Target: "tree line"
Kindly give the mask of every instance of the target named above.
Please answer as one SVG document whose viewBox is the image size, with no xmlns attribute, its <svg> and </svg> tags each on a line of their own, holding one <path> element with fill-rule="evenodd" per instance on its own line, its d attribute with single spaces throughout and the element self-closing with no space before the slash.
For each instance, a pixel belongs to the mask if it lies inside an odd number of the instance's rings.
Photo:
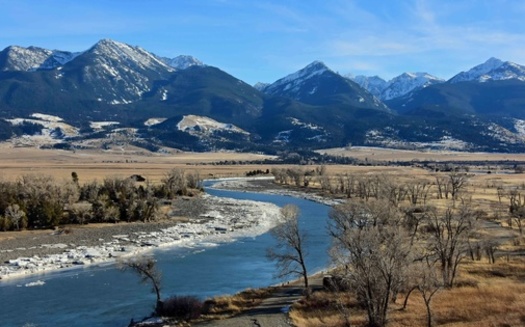
<svg viewBox="0 0 525 327">
<path fill-rule="evenodd" d="M 147 182 L 137 182 L 136 175 L 132 178 L 110 177 L 106 178 L 100 183 L 96 181 L 80 184 L 78 175 L 73 171 L 70 180 L 58 180 L 50 176 L 30 175 L 25 175 L 16 181 L 0 181 L 0 231 L 50 228 L 63 224 L 80 224 L 109 222 L 113 223 L 139 221 L 145 222 L 155 220 L 160 218 L 159 206 L 162 199 L 168 199 L 191 194 L 202 187 L 202 182 L 198 173 L 188 173 L 180 169 L 174 169 L 165 174 L 160 183 L 154 185 Z"/>
</svg>

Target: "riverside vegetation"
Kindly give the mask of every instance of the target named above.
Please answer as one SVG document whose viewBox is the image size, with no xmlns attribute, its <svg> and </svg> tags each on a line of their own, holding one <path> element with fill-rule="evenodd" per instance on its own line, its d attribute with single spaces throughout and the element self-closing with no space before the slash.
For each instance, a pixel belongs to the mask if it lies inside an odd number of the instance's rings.
<svg viewBox="0 0 525 327">
<path fill-rule="evenodd" d="M 330 213 L 328 231 L 334 241 L 330 254 L 336 268 L 324 280 L 324 289 L 314 293 L 293 305 L 289 315 L 296 326 L 436 326 L 440 325 L 467 326 L 516 326 L 525 324 L 523 288 L 525 261 L 523 257 L 523 221 L 525 217 L 525 188 L 520 175 L 495 176 L 467 173 L 468 169 L 454 168 L 447 172 L 424 172 L 405 174 L 384 172 L 348 173 L 330 174 L 325 166 L 312 169 L 296 168 L 276 169 L 272 171 L 278 183 L 343 199 L 343 203 L 333 207 Z"/>
<path fill-rule="evenodd" d="M 201 191 L 201 180 L 198 174 L 189 174 L 180 169 L 173 169 L 166 174 L 159 184 L 153 185 L 145 182 L 141 176 L 135 175 L 128 178 L 105 178 L 101 184 L 95 181 L 80 184 L 78 175 L 73 171 L 70 181 L 60 181 L 50 176 L 32 175 L 24 175 L 17 182 L 5 181 L 0 181 L 0 214 L 0 231 L 51 228 L 66 224 L 109 223 L 141 221 L 146 222 L 160 219 L 163 213 L 159 210 L 162 198 L 169 200 L 179 196 L 194 195 Z"/>
</svg>

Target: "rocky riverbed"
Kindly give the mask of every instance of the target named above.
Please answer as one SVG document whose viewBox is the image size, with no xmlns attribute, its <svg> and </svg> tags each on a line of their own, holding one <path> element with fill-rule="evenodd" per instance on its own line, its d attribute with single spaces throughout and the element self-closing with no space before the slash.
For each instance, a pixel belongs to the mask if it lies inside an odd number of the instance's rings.
<svg viewBox="0 0 525 327">
<path fill-rule="evenodd" d="M 280 215 L 278 206 L 272 204 L 253 201 L 228 199 L 204 195 L 203 213 L 193 218 L 182 221 L 173 219 L 149 223 L 121 223 L 109 226 L 80 227 L 46 232 L 20 234 L 13 238 L 3 238 L 0 242 L 0 278 L 9 278 L 53 270 L 106 262 L 159 247 L 172 246 L 187 246 L 202 242 L 228 242 L 240 237 L 261 235 L 278 223 Z"/>
</svg>

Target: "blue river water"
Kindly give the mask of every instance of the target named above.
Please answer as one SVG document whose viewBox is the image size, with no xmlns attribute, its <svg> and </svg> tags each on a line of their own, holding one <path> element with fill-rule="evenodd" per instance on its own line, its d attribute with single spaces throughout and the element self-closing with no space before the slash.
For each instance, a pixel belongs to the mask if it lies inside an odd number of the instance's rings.
<svg viewBox="0 0 525 327">
<path fill-rule="evenodd" d="M 129 272 L 122 272 L 111 264 L 53 272 L 0 282 L 0 326 L 32 326 L 36 327 L 89 326 L 127 326 L 131 318 L 137 320 L 149 315 L 153 309 L 155 297 L 150 291 L 150 286 L 140 284 L 138 277 Z M 160 249 L 153 252 L 162 275 L 161 293 L 164 298 L 174 295 L 194 295 L 204 299 L 215 295 L 232 294 L 248 288 L 262 287 L 282 282 L 274 278 L 275 265 L 266 258 L 266 250 L 275 244 L 271 234 L 267 233 L 256 237 L 239 239 L 234 242 L 224 243 L 213 246 L 204 245 L 192 248 L 170 248 Z M 318 271 L 328 266 L 329 260 L 327 252 L 330 242 L 327 232 L 326 225 L 329 207 L 315 202 L 287 196 L 208 189 L 207 192 L 216 196 L 270 202 L 282 207 L 287 204 L 297 205 L 301 209 L 300 226 L 308 234 L 307 245 L 307 266 L 310 272 Z M 45 281 L 41 286 L 25 287 L 26 283 Z"/>
</svg>

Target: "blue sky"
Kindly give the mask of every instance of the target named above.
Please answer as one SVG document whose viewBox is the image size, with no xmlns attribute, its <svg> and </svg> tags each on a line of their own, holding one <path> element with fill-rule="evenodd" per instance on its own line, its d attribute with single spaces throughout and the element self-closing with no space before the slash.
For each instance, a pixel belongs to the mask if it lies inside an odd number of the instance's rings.
<svg viewBox="0 0 525 327">
<path fill-rule="evenodd" d="M 525 64 L 525 1 L 514 0 L 243 0 L 33 0 L 0 0 L 0 49 L 13 45 L 28 46 L 32 45 L 52 49 L 75 51 L 86 50 L 100 39 L 107 38 L 139 46 L 160 56 L 174 57 L 180 54 L 193 55 L 207 64 L 215 66 L 251 84 L 258 81 L 272 82 L 303 67 L 314 60 L 320 60 L 339 73 L 377 75 L 388 79 L 407 71 L 424 71 L 443 78 L 450 78 L 455 74 L 493 57 Z"/>
</svg>

